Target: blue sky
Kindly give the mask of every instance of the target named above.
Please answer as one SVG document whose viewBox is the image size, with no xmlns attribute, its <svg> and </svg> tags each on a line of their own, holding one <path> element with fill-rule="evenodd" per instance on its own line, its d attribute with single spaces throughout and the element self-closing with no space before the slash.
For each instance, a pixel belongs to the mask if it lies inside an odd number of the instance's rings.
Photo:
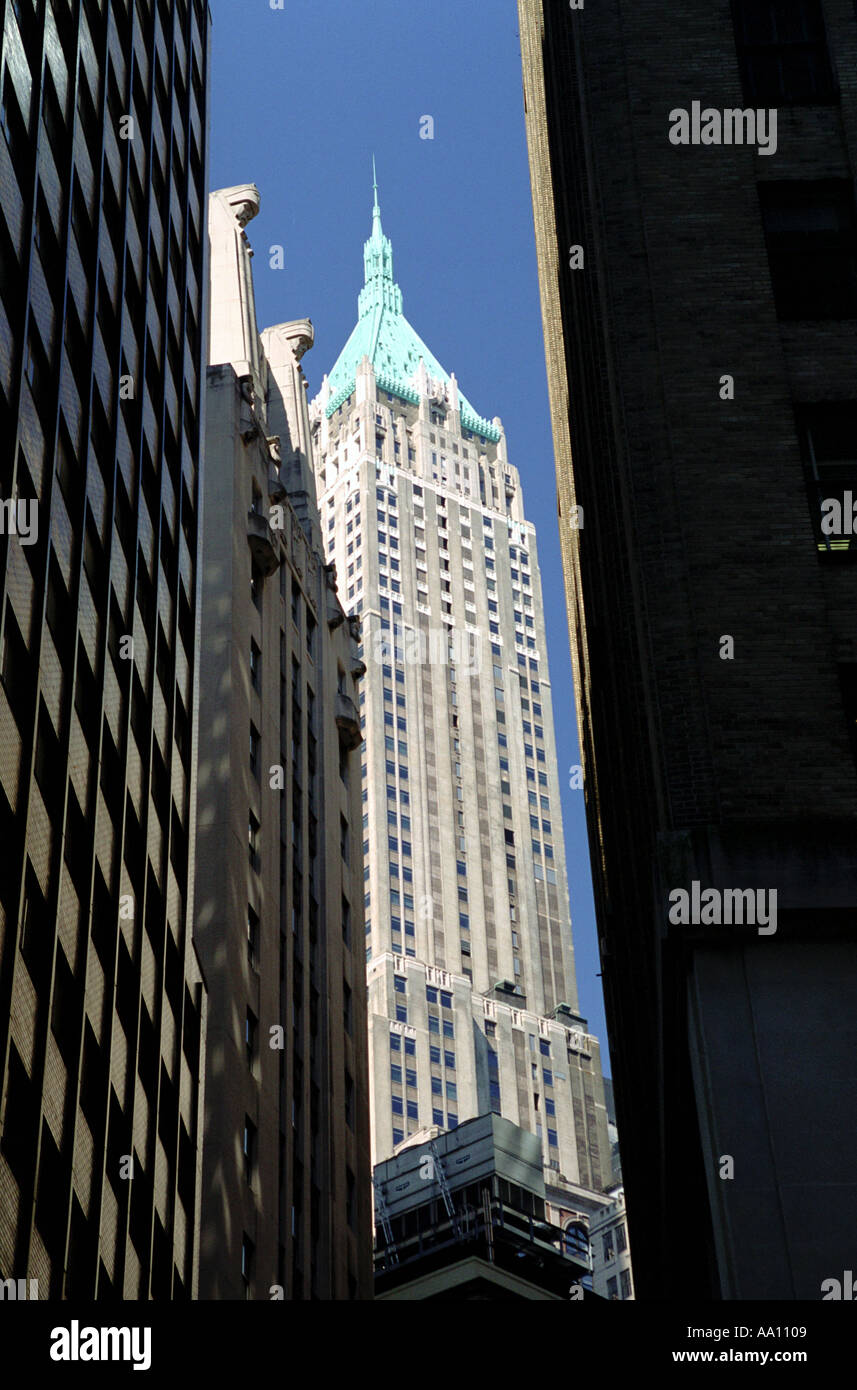
<svg viewBox="0 0 857 1390">
<path fill-rule="evenodd" d="M 210 0 L 213 20 L 210 181 L 213 188 L 255 181 L 261 192 L 261 213 L 250 225 L 259 325 L 309 316 L 315 327 L 315 346 L 303 361 L 313 397 L 356 323 L 364 241 L 371 229 L 371 158 L 376 157 L 384 230 L 393 242 L 394 269 L 409 320 L 482 416 L 503 418 L 511 461 L 521 474 L 527 516 L 537 527 L 544 593 L 581 1010 L 602 1041 L 605 1074 L 609 1071 L 582 794 L 568 788 L 570 766 L 579 761 L 556 514 L 555 486 L 523 111 L 515 0 L 283 0 L 283 10 L 271 10 L 269 0 Z M 285 269 L 271 270 L 267 250 L 275 244 L 285 247 Z M 433 117 L 434 139 L 420 139 L 421 117 Z"/>
</svg>

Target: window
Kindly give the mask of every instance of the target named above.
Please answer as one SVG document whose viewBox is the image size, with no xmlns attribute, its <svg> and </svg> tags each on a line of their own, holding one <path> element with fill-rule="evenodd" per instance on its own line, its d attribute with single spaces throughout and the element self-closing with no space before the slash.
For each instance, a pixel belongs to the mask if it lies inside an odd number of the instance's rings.
<svg viewBox="0 0 857 1390">
<path fill-rule="evenodd" d="M 252 687 L 258 692 L 260 688 L 261 651 L 255 641 L 251 639 L 250 650 L 250 674 Z"/>
<path fill-rule="evenodd" d="M 622 1252 L 626 1250 L 627 1246 L 627 1236 L 625 1226 L 623 1222 L 616 1230 L 616 1246 L 617 1252 Z"/>
<path fill-rule="evenodd" d="M 256 1128 L 250 1118 L 245 1115 L 243 1143 L 243 1154 L 245 1177 L 247 1182 L 251 1182 L 256 1148 Z"/>
<path fill-rule="evenodd" d="M 822 104 L 834 102 L 837 96 L 828 55 L 820 0 L 733 0 L 733 22 L 745 97 L 748 103 L 773 106 L 793 104 Z"/>
<path fill-rule="evenodd" d="M 857 553 L 857 509 L 853 506 L 857 495 L 857 402 L 827 402 L 797 407 L 795 412 L 803 460 L 811 516 L 818 554 L 828 559 L 854 560 Z"/>
<path fill-rule="evenodd" d="M 241 1273 L 245 1288 L 245 1296 L 249 1297 L 249 1288 L 253 1270 L 253 1257 L 255 1248 L 253 1243 L 245 1233 L 242 1237 L 241 1262 Z"/>
<path fill-rule="evenodd" d="M 612 1277 L 607 1280 L 607 1290 L 608 1298 L 612 1300 L 618 1300 L 617 1281 L 615 1277 Z"/>
<path fill-rule="evenodd" d="M 256 817 L 250 811 L 248 823 L 249 853 L 249 859 L 251 867 L 258 872 L 259 868 L 258 840 L 259 838 L 260 824 Z"/>
<path fill-rule="evenodd" d="M 589 1241 L 587 1227 L 582 1222 L 572 1222 L 564 1229 L 564 1247 L 567 1254 L 588 1260 L 589 1250 Z"/>
<path fill-rule="evenodd" d="M 258 1031 L 258 1020 L 252 1011 L 248 1008 L 246 1012 L 245 1027 L 245 1043 L 247 1051 L 248 1063 L 252 1063 L 255 1054 Z"/>
<path fill-rule="evenodd" d="M 614 1256 L 613 1235 L 612 1231 L 609 1231 L 603 1235 L 603 1257 L 605 1261 L 611 1260 Z"/>
<path fill-rule="evenodd" d="M 849 180 L 823 180 L 808 182 L 793 180 L 785 182 L 763 182 L 758 185 L 777 313 L 781 320 L 829 320 L 857 318 L 857 244 L 853 188 Z"/>
<path fill-rule="evenodd" d="M 250 770 L 254 777 L 258 779 L 260 770 L 260 749 L 261 741 L 259 732 L 254 725 L 250 725 Z"/>
<path fill-rule="evenodd" d="M 259 918 L 256 912 L 248 905 L 247 922 L 247 944 L 248 962 L 254 969 L 257 963 L 259 930 Z"/>
</svg>

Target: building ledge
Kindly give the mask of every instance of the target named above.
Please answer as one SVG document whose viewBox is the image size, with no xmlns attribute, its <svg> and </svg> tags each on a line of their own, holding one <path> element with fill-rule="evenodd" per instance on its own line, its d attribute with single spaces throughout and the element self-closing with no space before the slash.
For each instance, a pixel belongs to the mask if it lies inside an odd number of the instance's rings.
<svg viewBox="0 0 857 1390">
<path fill-rule="evenodd" d="M 247 518 L 247 533 L 254 564 L 263 575 L 271 575 L 279 566 L 282 559 L 276 537 L 266 517 L 250 509 Z"/>
<path fill-rule="evenodd" d="M 340 742 L 345 749 L 352 750 L 359 746 L 363 740 L 357 707 L 352 699 L 341 692 L 337 692 L 336 699 L 336 722 L 338 727 Z"/>
</svg>

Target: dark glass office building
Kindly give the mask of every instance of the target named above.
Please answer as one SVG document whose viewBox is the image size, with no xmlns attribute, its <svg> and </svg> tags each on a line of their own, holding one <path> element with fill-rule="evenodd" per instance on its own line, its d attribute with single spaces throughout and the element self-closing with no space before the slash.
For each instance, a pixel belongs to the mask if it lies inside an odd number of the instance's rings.
<svg viewBox="0 0 857 1390">
<path fill-rule="evenodd" d="M 568 602 L 604 984 L 637 1298 L 817 1299 L 852 1266 L 857 1205 L 854 1136 L 857 1126 L 857 530 L 857 14 L 850 0 L 688 0 L 679 4 L 519 0 L 526 108 Z"/>
<path fill-rule="evenodd" d="M 191 938 L 193 870 L 199 499 L 206 324 L 204 263 L 208 10 L 196 0 L 6 0 L 0 59 L 0 858 L 0 1276 L 37 1279 L 40 1297 L 167 1299 L 191 1296 L 196 1287 L 201 1099 L 205 1029 L 205 990 Z"/>
</svg>

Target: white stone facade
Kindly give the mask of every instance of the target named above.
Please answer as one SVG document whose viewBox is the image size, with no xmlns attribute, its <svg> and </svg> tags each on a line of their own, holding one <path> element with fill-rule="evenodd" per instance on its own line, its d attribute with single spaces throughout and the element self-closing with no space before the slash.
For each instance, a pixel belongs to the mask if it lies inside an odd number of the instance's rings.
<svg viewBox="0 0 857 1390">
<path fill-rule="evenodd" d="M 361 614 L 366 675 L 362 680 L 364 873 L 374 1164 L 424 1129 L 446 1128 L 493 1109 L 542 1137 L 549 1176 L 598 1192 L 610 1178 L 610 1157 L 599 1050 L 578 1011 L 543 608 L 535 530 L 525 518 L 518 470 L 509 464 L 501 422 L 480 421 L 465 404 L 467 428 L 455 377 L 431 377 L 422 359 L 405 385 L 365 356 L 354 365 L 351 395 L 325 384 L 311 409 L 322 534 L 347 612 Z M 386 279 L 383 313 L 401 313 Z"/>
<path fill-rule="evenodd" d="M 611 1189 L 610 1195 L 612 1199 L 609 1205 L 590 1220 L 590 1238 L 593 1273 L 593 1291 L 610 1300 L 629 1300 L 635 1298 L 630 1247 L 625 1208 L 624 1188 Z"/>
</svg>

